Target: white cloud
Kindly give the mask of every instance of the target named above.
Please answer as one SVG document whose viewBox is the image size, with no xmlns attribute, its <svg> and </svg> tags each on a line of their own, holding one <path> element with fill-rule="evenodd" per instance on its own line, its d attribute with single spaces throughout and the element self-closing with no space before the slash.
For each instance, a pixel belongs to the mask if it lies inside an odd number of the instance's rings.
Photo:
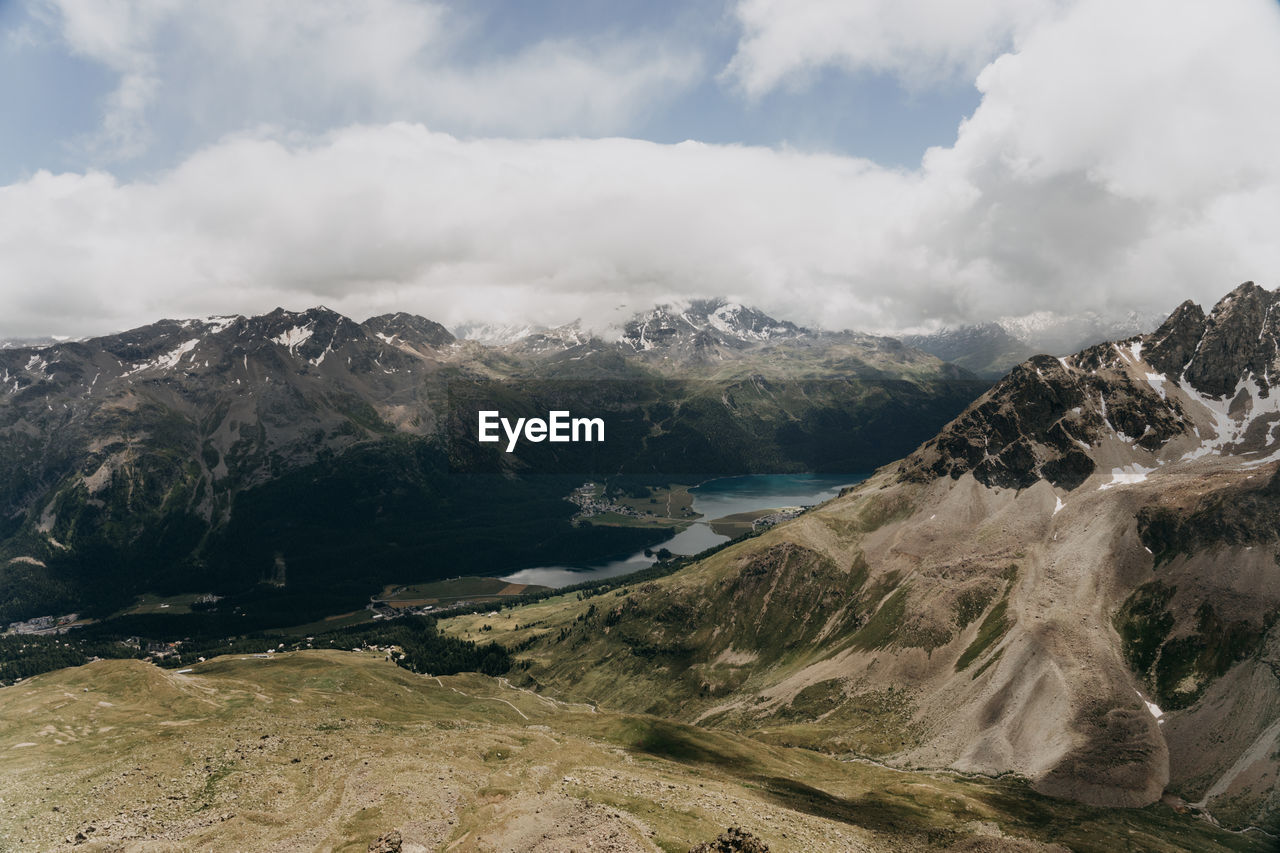
<svg viewBox="0 0 1280 853">
<path fill-rule="evenodd" d="M 1204 4 L 1195 0 L 1082 1 L 1020 34 L 1018 51 L 995 60 L 976 78 L 984 99 L 950 148 L 931 149 L 918 171 L 889 170 L 856 158 L 741 146 L 665 145 L 622 139 L 468 140 L 411 123 L 358 125 L 315 138 L 259 134 L 226 138 L 153 180 L 122 182 L 103 173 L 36 176 L 0 189 L 0 282 L 22 283 L 0 288 L 0 333 L 79 333 L 145 322 L 161 315 L 243 311 L 325 303 L 356 316 L 386 310 L 412 310 L 452 324 L 464 320 L 560 322 L 579 316 L 596 325 L 670 296 L 729 295 L 802 322 L 880 330 L 1048 311 L 1167 309 L 1188 296 L 1208 303 L 1245 278 L 1280 286 L 1280 160 L 1280 7 L 1265 0 Z"/>
<path fill-rule="evenodd" d="M 55 176 L 44 173 L 0 191 L 0 278 L 42 285 L 0 295 L 0 314 L 35 326 L 80 314 L 80 302 L 110 290 L 110 306 L 95 306 L 81 322 L 106 309 L 123 325 L 165 313 L 248 310 L 323 302 L 358 314 L 384 305 L 452 320 L 502 313 L 550 322 L 586 313 L 589 320 L 608 319 L 614 306 L 679 294 L 694 284 L 709 293 L 774 294 L 773 303 L 808 285 L 809 273 L 842 276 L 866 255 L 860 241 L 832 240 L 833 233 L 869 233 L 888 213 L 879 198 L 907 198 L 912 178 L 885 172 L 862 160 L 690 143 L 672 146 L 629 140 L 461 140 L 415 124 L 348 128 L 310 146 L 287 146 L 269 139 L 241 137 L 208 148 L 157 181 L 121 184 L 103 173 Z M 869 194 L 862 204 L 847 204 L 849 191 Z"/>
<path fill-rule="evenodd" d="M 117 157 L 134 157 L 147 149 L 153 125 L 190 127 L 198 137 L 211 138 L 261 124 L 308 131 L 354 122 L 409 120 L 446 125 L 459 133 L 604 133 L 621 131 L 655 103 L 690 85 L 701 72 L 700 59 L 692 49 L 663 44 L 652 37 L 565 39 L 535 43 L 507 54 L 473 61 L 463 54 L 473 22 L 441 3 L 415 0 L 230 0 L 211 3 L 170 0 L 44 0 L 52 7 L 49 16 L 72 51 L 97 61 L 119 74 L 118 86 L 106 102 L 98 145 Z"/>
<path fill-rule="evenodd" d="M 828 66 L 849 70 L 891 73 L 917 87 L 959 74 L 969 78 L 999 53 L 1027 26 L 1051 14 L 1058 0 L 739 0 L 733 12 L 744 32 L 738 50 L 723 74 L 750 96 L 759 96 L 783 84 L 802 85 L 816 70 Z"/>
<path fill-rule="evenodd" d="M 971 186 L 976 196 L 962 234 L 966 242 L 953 250 L 989 260 L 994 287 L 973 297 L 974 310 L 988 312 L 1000 301 L 1019 314 L 1046 301 L 1142 302 L 1165 294 L 1166 303 L 1189 296 L 1212 301 L 1226 284 L 1249 277 L 1280 285 L 1280 243 L 1258 239 L 1256 216 L 1275 223 L 1280 215 L 1280 163 L 1273 155 L 1280 140 L 1280 6 L 1267 0 L 1236 0 L 1208 5 L 1188 0 L 1131 0 L 1123 4 L 1085 0 L 1024 35 L 1018 52 L 1000 57 L 976 78 L 983 102 L 961 129 L 955 147 L 930 151 L 924 165 L 930 175 Z"/>
</svg>

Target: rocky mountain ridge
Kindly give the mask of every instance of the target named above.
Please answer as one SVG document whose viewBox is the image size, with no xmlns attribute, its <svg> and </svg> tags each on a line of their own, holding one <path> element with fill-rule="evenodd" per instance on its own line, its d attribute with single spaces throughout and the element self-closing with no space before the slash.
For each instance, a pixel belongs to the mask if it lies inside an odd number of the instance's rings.
<svg viewBox="0 0 1280 853">
<path fill-rule="evenodd" d="M 1257 466 L 1280 457 L 1280 441 L 1272 429 L 1280 420 L 1280 407 L 1271 393 L 1273 377 L 1280 376 L 1279 318 L 1272 312 L 1280 297 L 1248 281 L 1223 298 L 1207 317 L 1201 307 L 1186 301 L 1154 332 L 1115 343 L 1101 344 L 1065 358 L 1037 356 L 1016 368 L 954 423 L 904 464 L 904 476 L 924 479 L 944 474 L 956 478 L 969 471 L 984 485 L 1024 488 L 1041 478 L 1070 491 L 1085 481 L 1101 463 L 1119 478 L 1134 478 L 1164 465 L 1208 455 L 1238 456 L 1242 465 Z"/>
</svg>

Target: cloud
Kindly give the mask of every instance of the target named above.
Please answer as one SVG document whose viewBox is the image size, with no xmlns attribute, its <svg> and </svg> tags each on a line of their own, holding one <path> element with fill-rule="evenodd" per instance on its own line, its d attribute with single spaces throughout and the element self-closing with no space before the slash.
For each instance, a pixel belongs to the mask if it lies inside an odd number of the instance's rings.
<svg viewBox="0 0 1280 853">
<path fill-rule="evenodd" d="M 923 166 L 929 175 L 970 186 L 976 196 L 955 251 L 988 261 L 995 286 L 972 297 L 975 310 L 985 312 L 1001 301 L 1019 313 L 1047 300 L 1113 303 L 1194 297 L 1212 301 L 1227 284 L 1254 277 L 1280 285 L 1280 245 L 1259 239 L 1254 216 L 1280 216 L 1280 164 L 1273 155 L 1280 136 L 1280 5 L 1264 0 L 1243 0 L 1207 5 L 1191 1 L 1132 0 L 1123 4 L 1086 0 L 1026 33 L 1017 52 L 1002 55 L 977 76 L 983 103 L 961 127 L 955 147 L 930 151 Z M 1052 288 L 1069 288 L 1055 297 Z"/>
<path fill-rule="evenodd" d="M 174 0 L 53 0 L 40 11 L 61 29 L 63 37 L 73 53 L 99 62 L 118 75 L 118 85 L 107 98 L 101 131 L 91 145 L 99 151 L 105 150 L 115 157 L 137 157 L 147 146 L 150 136 L 145 120 L 145 112 L 160 88 L 155 59 L 148 49 L 162 22 L 177 10 Z"/>
<path fill-rule="evenodd" d="M 224 138 L 156 177 L 124 182 L 106 173 L 37 175 L 0 189 L 0 281 L 22 284 L 0 288 L 0 334 L 80 334 L 180 315 L 327 304 L 357 317 L 386 310 L 412 310 L 451 324 L 467 320 L 606 323 L 665 298 L 729 295 L 796 321 L 885 331 L 1046 311 L 1167 309 L 1187 297 L 1210 303 L 1244 278 L 1279 286 L 1280 151 L 1280 6 L 1261 0 L 1206 5 L 1195 0 L 1080 1 L 1022 32 L 1016 52 L 1002 54 L 975 77 L 983 99 L 951 147 L 930 149 L 918 170 L 892 170 L 852 157 L 757 147 L 687 143 L 668 145 L 619 138 L 519 140 L 459 137 L 412 122 L 358 124 L 317 136 L 264 131 Z"/>
<path fill-rule="evenodd" d="M 861 257 L 858 242 L 831 241 L 832 232 L 867 233 L 885 215 L 882 203 L 849 205 L 843 193 L 853 190 L 891 197 L 913 181 L 861 161 L 735 146 L 666 145 L 630 140 L 464 140 L 413 124 L 350 127 L 307 145 L 287 145 L 270 138 L 240 137 L 211 146 L 155 181 L 122 183 L 104 173 L 35 176 L 0 190 L 0 277 L 39 286 L 0 295 L 0 313 L 16 324 L 42 327 L 80 317 L 80 331 L 104 310 L 121 325 L 168 313 L 258 310 L 280 303 L 303 305 L 323 302 L 355 314 L 386 308 L 409 309 L 456 322 L 464 318 L 566 320 L 585 311 L 588 321 L 606 321 L 619 303 L 641 304 L 690 289 L 757 295 L 807 285 L 807 270 L 827 267 L 837 276 Z"/>
<path fill-rule="evenodd" d="M 783 84 L 802 86 L 819 68 L 828 67 L 895 75 L 915 88 L 958 76 L 968 79 L 1007 47 L 1015 35 L 1054 12 L 1056 0 L 739 0 L 733 12 L 743 32 L 737 51 L 722 75 L 751 97 L 761 96 Z"/>
<path fill-rule="evenodd" d="M 101 130 L 93 145 L 109 159 L 129 159 L 147 151 L 157 125 L 206 139 L 260 125 L 307 132 L 355 122 L 411 120 L 450 127 L 454 132 L 491 134 L 606 133 L 623 131 L 654 104 L 691 85 L 701 73 L 701 59 L 693 49 L 645 36 L 606 36 L 544 40 L 478 59 L 468 55 L 468 39 L 480 25 L 442 3 L 413 0 L 222 0 L 216 4 L 173 0 L 46 0 L 49 20 L 73 52 L 103 64 L 118 75 L 118 84 L 105 103 Z"/>
</svg>

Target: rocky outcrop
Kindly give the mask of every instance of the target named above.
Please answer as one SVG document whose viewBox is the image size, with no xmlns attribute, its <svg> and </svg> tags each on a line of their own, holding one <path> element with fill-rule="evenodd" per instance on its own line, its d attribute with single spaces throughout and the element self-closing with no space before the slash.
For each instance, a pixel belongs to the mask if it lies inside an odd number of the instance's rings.
<svg viewBox="0 0 1280 853">
<path fill-rule="evenodd" d="M 689 849 L 689 853 L 768 853 L 769 849 L 768 845 L 748 831 L 735 827 L 731 827 L 714 840 L 697 844 Z"/>
<path fill-rule="evenodd" d="M 1149 385 L 1119 371 L 1079 369 L 1068 361 L 1038 355 L 1017 368 L 938 435 L 900 465 L 902 478 L 924 483 L 942 475 L 955 479 L 970 472 L 985 486 L 1023 489 L 1042 479 L 1068 491 L 1077 487 L 1097 469 L 1090 450 L 1105 439 L 1119 437 L 1132 440 L 1136 446 L 1153 451 L 1184 431 L 1183 413 L 1177 402 L 1161 396 Z M 1090 349 L 1076 357 L 1083 362 L 1100 360 L 1103 356 Z"/>
<path fill-rule="evenodd" d="M 1280 317 L 1273 317 L 1273 308 L 1280 299 L 1280 294 L 1269 292 L 1247 281 L 1223 298 L 1208 317 L 1198 347 L 1185 368 L 1185 376 L 1193 388 L 1209 396 L 1218 397 L 1234 393 L 1240 381 L 1252 374 L 1259 378 L 1263 387 L 1271 387 L 1270 374 L 1278 374 L 1276 324 Z"/>
<path fill-rule="evenodd" d="M 1146 360 L 1165 375 L 1179 376 L 1195 352 L 1204 333 L 1206 319 L 1202 308 L 1188 299 L 1177 307 L 1165 322 L 1150 336 L 1144 350 Z"/>
<path fill-rule="evenodd" d="M 401 853 L 403 844 L 402 835 L 398 830 L 391 830 L 370 843 L 367 849 L 369 853 Z"/>
</svg>

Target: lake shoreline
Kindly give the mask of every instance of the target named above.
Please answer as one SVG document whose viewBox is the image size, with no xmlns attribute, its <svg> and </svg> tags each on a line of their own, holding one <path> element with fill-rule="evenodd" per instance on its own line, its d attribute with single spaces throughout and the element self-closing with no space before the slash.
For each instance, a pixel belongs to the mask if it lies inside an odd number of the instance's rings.
<svg viewBox="0 0 1280 853">
<path fill-rule="evenodd" d="M 840 474 L 745 475 L 709 478 L 692 487 L 685 487 L 692 498 L 691 509 L 696 515 L 669 539 L 646 549 L 593 565 L 581 566 L 564 565 L 531 567 L 502 576 L 502 580 L 559 588 L 592 580 L 623 576 L 651 567 L 659 551 L 685 556 L 696 554 L 750 532 L 757 520 L 777 513 L 819 504 L 838 496 L 840 490 L 866 480 L 868 473 Z"/>
</svg>

